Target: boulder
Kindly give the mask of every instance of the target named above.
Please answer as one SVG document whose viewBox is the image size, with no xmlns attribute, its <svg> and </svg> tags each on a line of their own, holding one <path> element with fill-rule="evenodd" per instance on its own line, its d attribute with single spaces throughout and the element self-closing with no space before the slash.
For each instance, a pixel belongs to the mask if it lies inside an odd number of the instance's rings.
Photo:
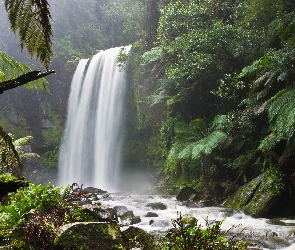
<svg viewBox="0 0 295 250">
<path fill-rule="evenodd" d="M 91 193 L 99 195 L 102 195 L 107 193 L 107 191 L 104 191 L 104 190 L 92 187 L 86 187 L 85 189 L 84 187 L 82 191 L 87 193 Z"/>
<path fill-rule="evenodd" d="M 137 224 L 141 222 L 141 220 L 140 216 L 136 216 L 132 218 L 131 217 L 130 224 L 130 225 Z"/>
<path fill-rule="evenodd" d="M 86 250 L 100 250 L 121 249 L 125 249 L 123 246 L 123 241 L 119 226 L 114 223 L 90 222 L 79 222 L 65 225 L 60 228 L 54 242 L 54 249 L 61 250 L 81 249 Z"/>
<path fill-rule="evenodd" d="M 278 201 L 281 195 L 283 190 L 283 186 L 281 181 L 278 177 L 280 173 L 269 173 L 265 173 L 260 175 L 247 184 L 243 186 L 231 197 L 224 202 L 223 206 L 229 208 L 242 211 L 254 217 L 266 217 L 271 209 Z"/>
<path fill-rule="evenodd" d="M 197 196 L 197 191 L 191 187 L 185 186 L 187 187 L 183 187 L 179 192 L 176 197 L 176 199 L 180 201 L 184 201 L 188 200 L 192 198 L 195 199 L 196 194 Z"/>
<path fill-rule="evenodd" d="M 155 249 L 154 238 L 154 237 L 146 232 L 142 229 L 136 227 L 130 226 L 129 228 L 122 232 L 123 236 L 127 249 L 135 249 L 150 250 Z"/>
<path fill-rule="evenodd" d="M 158 214 L 153 212 L 149 212 L 144 216 L 147 217 L 158 217 Z"/>
<path fill-rule="evenodd" d="M 1 174 L 0 177 L 0 198 L 3 197 L 8 194 L 8 193 L 18 191 L 16 190 L 22 187 L 26 187 L 29 186 L 29 182 L 24 178 L 23 177 L 19 178 L 13 176 L 9 174 Z"/>
<path fill-rule="evenodd" d="M 126 206 L 116 206 L 114 207 L 113 208 L 113 213 L 117 215 L 118 216 L 119 216 L 127 212 L 128 210 Z"/>
<path fill-rule="evenodd" d="M 154 210 L 163 210 L 167 209 L 167 206 L 164 204 L 160 202 L 155 202 L 153 203 L 149 203 L 145 206 L 148 207 L 150 207 Z"/>
</svg>

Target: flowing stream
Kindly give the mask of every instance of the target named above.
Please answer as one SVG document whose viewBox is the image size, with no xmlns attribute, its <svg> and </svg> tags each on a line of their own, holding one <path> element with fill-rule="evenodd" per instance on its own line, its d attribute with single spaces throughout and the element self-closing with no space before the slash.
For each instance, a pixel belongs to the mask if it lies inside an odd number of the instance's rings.
<svg viewBox="0 0 295 250">
<path fill-rule="evenodd" d="M 91 60 L 85 59 L 80 60 L 72 81 L 68 105 L 68 114 L 64 137 L 61 146 L 58 170 L 59 168 L 58 181 L 59 185 L 65 185 L 75 183 L 91 186 L 98 186 L 106 190 L 115 191 L 119 190 L 119 183 L 121 156 L 121 148 L 124 131 L 123 120 L 123 106 L 125 90 L 125 72 L 117 66 L 118 55 L 123 48 L 127 54 L 131 47 L 119 48 L 120 47 L 98 52 Z"/>
<path fill-rule="evenodd" d="M 274 249 L 295 250 L 295 220 L 280 219 L 274 222 L 270 219 L 262 218 L 253 218 L 249 215 L 221 207 L 201 207 L 195 203 L 180 202 L 176 200 L 175 196 L 140 195 L 129 193 L 113 193 L 106 197 L 100 197 L 103 208 L 107 208 L 120 207 L 122 211 L 133 211 L 134 216 L 140 216 L 141 222 L 133 225 L 155 235 L 160 235 L 166 230 L 172 227 L 172 220 L 177 218 L 177 212 L 181 212 L 182 216 L 186 215 L 196 217 L 202 227 L 206 228 L 206 220 L 210 223 L 223 220 L 221 228 L 224 232 L 230 229 L 230 235 L 248 242 L 249 248 L 254 250 L 263 249 Z M 161 210 L 153 210 L 148 204 L 160 202 L 167 206 L 167 209 Z M 155 212 L 159 217 L 146 217 L 148 212 Z M 123 225 L 122 230 L 128 227 Z M 124 225 L 124 221 L 120 222 Z"/>
</svg>

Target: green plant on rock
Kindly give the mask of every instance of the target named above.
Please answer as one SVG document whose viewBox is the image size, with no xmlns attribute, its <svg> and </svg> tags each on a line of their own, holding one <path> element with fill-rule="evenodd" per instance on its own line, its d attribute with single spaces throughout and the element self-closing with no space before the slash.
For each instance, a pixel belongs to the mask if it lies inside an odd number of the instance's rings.
<svg viewBox="0 0 295 250">
<path fill-rule="evenodd" d="M 226 238 L 227 235 L 231 229 L 224 232 L 221 231 L 221 225 L 223 221 L 217 222 L 210 226 L 208 220 L 206 222 L 206 227 L 202 227 L 199 221 L 194 217 L 181 216 L 181 212 L 176 219 L 172 221 L 173 227 L 167 232 L 165 236 L 160 239 L 159 244 L 161 250 L 198 250 L 196 249 L 211 250 L 217 249 L 222 250 L 232 250 L 236 249 L 243 250 L 247 248 L 247 244 L 244 242 L 236 240 L 232 238 Z"/>
<path fill-rule="evenodd" d="M 13 143 L 18 154 L 20 158 L 20 159 L 31 158 L 39 158 L 40 156 L 38 154 L 28 151 L 25 150 L 25 146 L 29 145 L 29 141 L 30 143 L 33 139 L 33 137 L 31 136 L 27 136 L 18 139 L 13 142 Z M 13 139 L 13 137 L 11 134 L 10 137 L 11 135 Z"/>
<path fill-rule="evenodd" d="M 64 224 L 82 220 L 85 221 L 93 221 L 94 219 L 88 214 L 84 213 L 74 200 L 80 201 L 84 197 L 82 192 L 76 192 L 73 185 L 66 188 L 58 187 L 47 185 L 46 186 L 30 184 L 28 188 L 23 190 L 18 190 L 18 192 L 9 194 L 5 203 L 0 206 L 0 230 L 7 244 L 19 244 L 25 247 L 16 249 L 52 249 L 54 239 L 57 233 L 58 228 Z"/>
</svg>

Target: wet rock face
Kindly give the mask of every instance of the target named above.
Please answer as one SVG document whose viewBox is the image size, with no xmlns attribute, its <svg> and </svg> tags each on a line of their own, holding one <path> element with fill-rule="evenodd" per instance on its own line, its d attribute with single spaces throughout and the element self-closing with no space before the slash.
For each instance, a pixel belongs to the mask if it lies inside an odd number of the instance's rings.
<svg viewBox="0 0 295 250">
<path fill-rule="evenodd" d="M 176 199 L 180 201 L 185 201 L 190 199 L 191 198 L 195 199 L 194 198 L 194 197 L 197 193 L 197 191 L 191 187 L 183 187 L 178 194 L 177 193 Z"/>
<path fill-rule="evenodd" d="M 147 217 L 158 217 L 158 214 L 153 212 L 149 212 L 144 216 Z"/>
<path fill-rule="evenodd" d="M 234 195 L 224 202 L 224 207 L 240 210 L 254 217 L 267 217 L 268 213 L 271 209 L 277 202 L 282 194 L 283 186 L 278 183 L 275 175 L 262 174 L 257 177 L 247 184 L 241 187 Z"/>
<path fill-rule="evenodd" d="M 60 228 L 57 236 L 54 242 L 55 248 L 53 249 L 68 250 L 74 249 L 95 250 L 125 249 L 123 246 L 123 241 L 119 226 L 119 225 L 111 223 L 93 222 L 80 222 L 76 223 L 70 224 L 65 225 Z"/>
<path fill-rule="evenodd" d="M 167 206 L 164 204 L 160 202 L 155 202 L 153 203 L 149 203 L 145 206 L 148 207 L 150 207 L 154 210 L 163 210 L 167 209 Z"/>
<path fill-rule="evenodd" d="M 130 224 L 130 225 L 137 224 L 141 222 L 141 220 L 140 216 L 135 216 L 131 219 Z"/>
</svg>

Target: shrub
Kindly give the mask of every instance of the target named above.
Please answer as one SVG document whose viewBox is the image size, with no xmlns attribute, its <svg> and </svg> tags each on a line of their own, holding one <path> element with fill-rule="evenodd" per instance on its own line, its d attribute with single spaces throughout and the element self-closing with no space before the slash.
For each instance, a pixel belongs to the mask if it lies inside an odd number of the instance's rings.
<svg viewBox="0 0 295 250">
<path fill-rule="evenodd" d="M 94 219 L 83 213 L 81 208 L 74 201 L 83 199 L 84 194 L 81 192 L 76 192 L 73 185 L 65 188 L 48 185 L 44 186 L 40 185 L 30 184 L 29 188 L 17 192 L 9 194 L 6 203 L 0 206 L 0 230 L 5 241 L 16 249 L 51 249 L 59 227 L 67 223 L 84 220 L 85 221 L 90 221 Z"/>
<path fill-rule="evenodd" d="M 222 222 L 217 222 L 213 225 L 209 225 L 208 219 L 206 222 L 206 227 L 207 228 L 203 229 L 198 220 L 194 217 L 183 217 L 180 212 L 177 218 L 171 222 L 173 226 L 167 233 L 164 237 L 160 239 L 159 244 L 161 250 L 195 250 L 199 249 L 206 250 L 212 250 L 216 249 L 221 250 L 242 250 L 247 248 L 246 242 L 239 241 L 232 238 L 227 238 L 225 237 L 229 230 L 225 232 L 221 232 L 221 226 Z"/>
</svg>

